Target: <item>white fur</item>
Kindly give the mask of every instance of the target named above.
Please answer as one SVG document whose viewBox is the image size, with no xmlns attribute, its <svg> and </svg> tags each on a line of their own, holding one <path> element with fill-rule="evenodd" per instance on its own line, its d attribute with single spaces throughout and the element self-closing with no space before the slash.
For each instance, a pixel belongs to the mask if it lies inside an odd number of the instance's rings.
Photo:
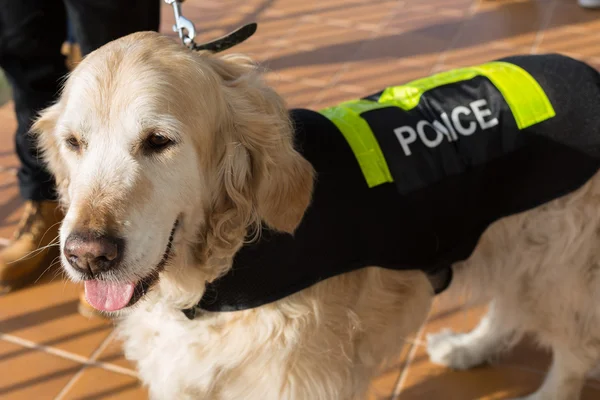
<svg viewBox="0 0 600 400">
<path fill-rule="evenodd" d="M 237 58 L 224 59 L 196 54 L 147 32 L 116 41 L 89 56 L 73 73 L 59 102 L 46 111 L 36 125 L 48 164 L 56 176 L 67 215 L 61 230 L 61 245 L 74 229 L 80 229 L 88 213 L 95 217 L 93 223 L 102 225 L 105 216 L 127 241 L 124 263 L 112 274 L 112 280 L 131 281 L 149 274 L 161 259 L 174 220 L 181 215 L 181 225 L 174 239 L 174 257 L 161 274 L 157 287 L 122 315 L 119 327 L 127 358 L 136 362 L 143 382 L 149 387 L 152 399 L 271 400 L 363 399 L 370 382 L 382 366 L 397 355 L 405 337 L 425 320 L 432 298 L 431 286 L 420 272 L 401 272 L 370 268 L 335 277 L 275 303 L 251 310 L 228 313 L 203 313 L 190 322 L 180 310 L 197 302 L 204 292 L 205 283 L 227 270 L 246 230 L 235 231 L 238 223 L 253 223 L 255 216 L 286 231 L 294 227 L 306 202 L 290 206 L 289 216 L 275 212 L 282 204 L 276 196 L 289 196 L 290 203 L 310 193 L 310 184 L 294 186 L 298 179 L 311 173 L 293 151 L 283 123 L 273 137 L 269 122 L 260 127 L 261 121 L 284 113 L 279 99 Z M 477 293 L 494 298 L 490 312 L 473 332 L 460 334 L 446 332 L 428 337 L 428 350 L 432 361 L 462 370 L 477 365 L 511 346 L 526 332 L 536 335 L 540 343 L 551 347 L 556 358 L 546 380 L 530 400 L 577 400 L 586 374 L 600 359 L 600 286 L 597 245 L 600 226 L 600 178 L 595 177 L 579 191 L 536 209 L 498 221 L 486 231 L 471 259 L 455 265 L 456 285 L 463 284 Z M 149 158 L 134 148 L 147 129 L 157 129 L 180 142 L 168 153 Z M 88 143 L 79 155 L 64 146 L 65 136 L 75 133 Z M 75 280 L 82 278 L 64 262 L 68 274 Z"/>
</svg>

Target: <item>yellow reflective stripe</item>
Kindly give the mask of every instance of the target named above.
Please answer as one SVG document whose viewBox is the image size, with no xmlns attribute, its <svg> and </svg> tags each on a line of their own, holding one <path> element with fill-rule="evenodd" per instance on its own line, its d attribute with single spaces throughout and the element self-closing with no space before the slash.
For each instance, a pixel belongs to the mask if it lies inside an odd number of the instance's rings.
<svg viewBox="0 0 600 400">
<path fill-rule="evenodd" d="M 342 133 L 356 157 L 367 183 L 370 188 L 393 180 L 382 151 L 369 125 L 360 115 L 365 112 L 385 107 L 396 106 L 408 111 L 417 106 L 424 92 L 441 86 L 471 79 L 477 76 L 483 76 L 489 79 L 502 95 L 511 110 L 519 129 L 523 129 L 556 116 L 553 107 L 542 88 L 529 73 L 516 65 L 504 62 L 490 62 L 479 66 L 457 69 L 416 80 L 406 84 L 385 89 L 377 102 L 366 100 L 353 100 L 319 111 L 334 123 Z"/>
<path fill-rule="evenodd" d="M 542 88 L 534 78 L 526 71 L 516 65 L 504 62 L 492 62 L 481 66 L 480 68 L 485 76 L 491 81 L 502 94 L 509 106 L 520 130 L 554 117 L 556 114 L 550 101 Z"/>
<path fill-rule="evenodd" d="M 334 123 L 342 133 L 352 150 L 360 166 L 369 188 L 388 182 L 394 182 L 380 147 L 371 129 L 366 121 L 359 115 L 363 112 L 378 108 L 388 107 L 389 106 L 366 100 L 358 100 L 343 103 L 337 106 L 322 110 L 321 113 Z"/>
<path fill-rule="evenodd" d="M 505 62 L 491 62 L 478 66 L 458 69 L 440 73 L 432 76 L 413 81 L 404 85 L 386 88 L 377 102 L 396 106 L 406 110 L 410 110 L 417 106 L 423 93 L 431 89 L 444 85 L 471 79 L 479 75 L 488 78 L 500 92 L 509 106 L 520 130 L 555 116 L 555 112 L 550 101 L 543 90 L 534 78 L 526 71 L 516 65 Z"/>
</svg>

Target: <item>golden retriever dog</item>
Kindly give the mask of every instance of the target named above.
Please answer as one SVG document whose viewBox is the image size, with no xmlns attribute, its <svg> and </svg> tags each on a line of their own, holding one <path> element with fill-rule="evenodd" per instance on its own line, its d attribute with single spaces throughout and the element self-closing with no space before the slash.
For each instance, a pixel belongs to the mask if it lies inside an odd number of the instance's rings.
<svg viewBox="0 0 600 400">
<path fill-rule="evenodd" d="M 34 125 L 43 154 L 55 178 L 66 216 L 59 233 L 63 267 L 72 281 L 84 281 L 90 302 L 116 315 L 127 358 L 135 362 L 152 399 L 271 400 L 338 400 L 363 399 L 374 376 L 401 348 L 404 339 L 424 322 L 435 294 L 424 272 L 367 267 L 334 276 L 269 304 L 232 312 L 200 312 L 188 319 L 181 310 L 193 308 L 203 296 L 206 286 L 230 270 L 234 256 L 261 224 L 291 234 L 302 221 L 318 177 L 312 165 L 294 148 L 293 131 L 284 101 L 263 80 L 257 67 L 244 56 L 196 53 L 155 33 L 138 33 L 107 44 L 84 59 L 71 74 L 57 103 L 46 109 Z M 454 286 L 463 284 L 475 293 L 493 298 L 488 314 L 471 333 L 444 332 L 428 337 L 428 350 L 432 361 L 463 370 L 484 362 L 516 342 L 523 333 L 533 333 L 543 345 L 553 348 L 554 360 L 544 384 L 529 400 L 577 400 L 587 374 L 600 359 L 600 254 L 597 250 L 600 228 L 600 180 L 596 174 L 587 183 L 543 205 L 500 219 L 487 228 L 469 258 L 454 264 Z M 97 258 L 85 266 L 84 259 L 91 254 Z"/>
</svg>

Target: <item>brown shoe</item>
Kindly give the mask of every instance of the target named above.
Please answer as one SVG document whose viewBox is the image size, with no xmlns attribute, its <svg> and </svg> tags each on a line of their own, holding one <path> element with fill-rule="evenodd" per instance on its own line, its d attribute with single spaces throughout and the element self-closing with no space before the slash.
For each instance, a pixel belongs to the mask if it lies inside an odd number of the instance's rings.
<svg viewBox="0 0 600 400">
<path fill-rule="evenodd" d="M 29 201 L 25 203 L 25 209 L 17 230 L 14 235 L 12 242 L 0 251 L 0 294 L 4 294 L 21 287 L 34 282 L 46 271 L 57 258 L 59 254 L 58 247 L 58 235 L 60 223 L 63 217 L 62 213 L 58 207 L 58 203 L 50 201 L 39 202 Z"/>
<path fill-rule="evenodd" d="M 65 56 L 66 58 L 65 62 L 68 69 L 73 70 L 78 63 L 81 62 L 82 58 L 81 50 L 79 45 L 75 43 L 64 42 L 61 49 L 61 54 Z"/>
</svg>

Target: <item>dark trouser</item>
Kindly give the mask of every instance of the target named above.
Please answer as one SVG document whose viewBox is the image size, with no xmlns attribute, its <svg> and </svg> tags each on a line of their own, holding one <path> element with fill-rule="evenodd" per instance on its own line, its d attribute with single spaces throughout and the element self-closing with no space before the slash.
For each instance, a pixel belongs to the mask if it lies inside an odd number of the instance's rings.
<svg viewBox="0 0 600 400">
<path fill-rule="evenodd" d="M 67 17 L 72 26 L 75 37 L 84 55 L 112 40 L 137 31 L 158 30 L 160 18 L 160 0 L 0 0 L 0 66 L 5 72 L 13 88 L 13 94 L 18 124 L 16 135 L 16 149 L 21 165 L 18 175 L 22 198 L 30 200 L 55 200 L 54 180 L 42 163 L 37 151 L 35 142 L 29 132 L 32 121 L 40 110 L 49 105 L 56 99 L 61 82 L 66 73 L 65 59 L 60 50 L 67 37 Z"/>
</svg>

